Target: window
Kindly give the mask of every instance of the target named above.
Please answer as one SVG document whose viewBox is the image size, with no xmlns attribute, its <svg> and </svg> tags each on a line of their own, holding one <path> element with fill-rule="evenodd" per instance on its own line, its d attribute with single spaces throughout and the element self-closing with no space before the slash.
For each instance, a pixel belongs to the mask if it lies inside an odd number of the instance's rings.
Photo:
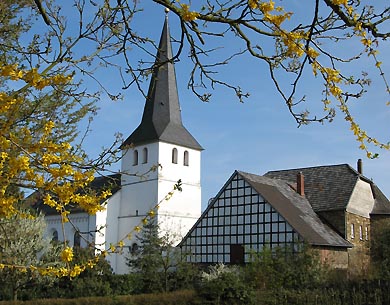
<svg viewBox="0 0 390 305">
<path fill-rule="evenodd" d="M 138 165 L 138 152 L 139 151 L 135 150 L 133 152 L 133 165 Z"/>
<path fill-rule="evenodd" d="M 173 164 L 177 164 L 178 162 L 178 152 L 176 148 L 173 148 L 172 153 L 172 162 Z"/>
<path fill-rule="evenodd" d="M 55 229 L 52 233 L 52 241 L 54 242 L 58 241 L 58 233 Z"/>
<path fill-rule="evenodd" d="M 129 250 L 130 250 L 130 253 L 134 255 L 137 254 L 138 254 L 139 250 L 139 247 L 137 243 L 133 243 Z"/>
<path fill-rule="evenodd" d="M 80 247 L 81 243 L 81 236 L 79 232 L 77 230 L 74 234 L 74 244 L 73 242 L 74 247 Z"/>
<path fill-rule="evenodd" d="M 351 233 L 350 231 L 351 235 L 350 236 L 352 240 L 353 239 L 354 239 L 355 234 L 354 229 L 354 225 L 353 222 L 350 226 Z"/>
<path fill-rule="evenodd" d="M 145 148 L 143 148 L 142 155 L 143 159 L 142 160 L 144 161 L 142 161 L 144 164 L 148 162 L 148 150 L 145 146 Z"/>
<path fill-rule="evenodd" d="M 368 240 L 369 238 L 368 226 L 366 226 L 365 229 L 365 239 Z"/>
<path fill-rule="evenodd" d="M 189 153 L 188 151 L 184 151 L 184 158 L 183 165 L 185 166 L 189 166 Z"/>
<path fill-rule="evenodd" d="M 359 227 L 359 239 L 362 240 L 363 240 L 363 229 L 361 225 Z"/>
</svg>

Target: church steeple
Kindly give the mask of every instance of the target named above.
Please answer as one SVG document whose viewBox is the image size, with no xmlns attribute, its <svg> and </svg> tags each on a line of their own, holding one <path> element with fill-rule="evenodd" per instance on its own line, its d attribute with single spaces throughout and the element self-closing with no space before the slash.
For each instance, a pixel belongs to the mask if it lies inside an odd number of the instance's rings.
<svg viewBox="0 0 390 305">
<path fill-rule="evenodd" d="M 168 17 L 166 16 L 156 57 L 155 63 L 141 122 L 134 132 L 128 137 L 122 145 L 122 147 L 127 146 L 131 144 L 136 145 L 149 142 L 160 141 L 183 146 L 197 150 L 204 150 L 201 146 L 183 125 L 181 117 L 174 64 L 173 59 L 171 41 L 168 22 Z"/>
</svg>

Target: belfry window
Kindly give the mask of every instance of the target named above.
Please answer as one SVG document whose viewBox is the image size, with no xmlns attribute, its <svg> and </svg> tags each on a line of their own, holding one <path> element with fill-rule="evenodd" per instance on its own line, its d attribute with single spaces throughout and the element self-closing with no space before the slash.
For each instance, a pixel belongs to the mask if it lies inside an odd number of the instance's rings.
<svg viewBox="0 0 390 305">
<path fill-rule="evenodd" d="M 133 152 L 133 165 L 138 165 L 138 152 L 139 151 L 135 150 Z"/>
<path fill-rule="evenodd" d="M 177 164 L 178 162 L 178 152 L 176 148 L 173 148 L 172 153 L 172 162 L 173 164 Z"/>
<path fill-rule="evenodd" d="M 142 158 L 143 156 L 142 163 L 144 163 L 144 164 L 148 162 L 148 149 L 146 147 L 144 147 L 142 153 L 143 151 Z"/>
<path fill-rule="evenodd" d="M 189 166 L 189 153 L 188 151 L 184 151 L 184 155 L 183 164 L 185 166 Z"/>
</svg>

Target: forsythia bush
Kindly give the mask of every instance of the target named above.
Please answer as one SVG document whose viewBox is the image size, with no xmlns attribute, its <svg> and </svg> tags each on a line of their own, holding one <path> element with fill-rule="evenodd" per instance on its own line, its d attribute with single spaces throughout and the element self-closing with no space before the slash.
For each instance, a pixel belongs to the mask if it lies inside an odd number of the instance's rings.
<svg viewBox="0 0 390 305">
<path fill-rule="evenodd" d="M 28 70 L 19 69 L 17 65 L 2 65 L 0 69 L 0 82 L 13 87 L 22 86 L 17 90 L 0 91 L 0 219 L 8 219 L 14 215 L 27 218 L 34 217 L 29 214 L 24 213 L 21 203 L 21 194 L 17 189 L 27 190 L 37 192 L 45 204 L 55 209 L 61 215 L 63 223 L 68 221 L 69 205 L 77 205 L 91 215 L 105 208 L 100 203 L 111 194 L 109 190 L 98 193 L 85 191 L 81 192 L 94 178 L 94 170 L 85 170 L 79 165 L 83 163 L 82 157 L 77 154 L 69 142 L 56 140 L 55 133 L 55 122 L 49 117 L 42 116 L 41 120 L 32 120 L 25 109 L 25 103 L 39 103 L 34 101 L 33 89 L 39 92 L 50 86 L 64 85 L 71 80 L 71 76 L 59 75 L 47 77 L 40 74 L 36 69 Z M 39 269 L 42 275 L 69 276 L 76 276 L 85 269 L 85 266 L 75 266 L 71 268 L 51 268 Z M 62 261 L 68 264 L 72 260 L 73 254 L 71 248 L 64 246 L 61 256 Z M 35 266 L 10 266 L 0 263 L 0 269 L 6 268 L 37 269 Z M 92 259 L 87 265 L 92 267 L 94 263 Z"/>
</svg>

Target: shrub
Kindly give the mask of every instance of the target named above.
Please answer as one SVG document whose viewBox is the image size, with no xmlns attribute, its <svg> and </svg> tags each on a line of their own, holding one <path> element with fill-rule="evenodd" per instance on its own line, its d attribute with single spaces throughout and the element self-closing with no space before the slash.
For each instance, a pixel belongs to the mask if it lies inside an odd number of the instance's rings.
<svg viewBox="0 0 390 305">
<path fill-rule="evenodd" d="M 244 281 L 241 270 L 236 266 L 230 267 L 222 264 L 218 264 L 210 267 L 208 272 L 202 272 L 200 281 L 196 287 L 197 294 L 203 302 L 202 304 L 222 305 L 227 304 L 231 305 L 238 304 L 245 304 L 247 305 L 254 304 L 254 290 L 248 285 Z"/>
</svg>

